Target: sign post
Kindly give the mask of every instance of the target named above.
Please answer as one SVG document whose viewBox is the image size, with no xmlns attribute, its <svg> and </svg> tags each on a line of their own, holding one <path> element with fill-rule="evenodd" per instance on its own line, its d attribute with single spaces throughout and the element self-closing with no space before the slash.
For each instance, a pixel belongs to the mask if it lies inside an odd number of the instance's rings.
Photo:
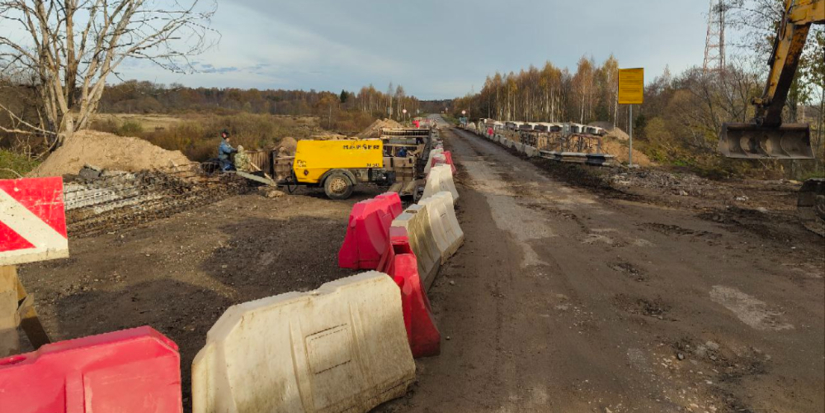
<svg viewBox="0 0 825 413">
<path fill-rule="evenodd" d="M 629 167 L 633 166 L 632 156 L 633 146 L 633 105 L 641 105 L 644 101 L 644 68 L 635 68 L 633 69 L 619 69 L 618 78 L 619 83 L 618 88 L 618 104 L 630 105 L 629 110 Z"/>
</svg>

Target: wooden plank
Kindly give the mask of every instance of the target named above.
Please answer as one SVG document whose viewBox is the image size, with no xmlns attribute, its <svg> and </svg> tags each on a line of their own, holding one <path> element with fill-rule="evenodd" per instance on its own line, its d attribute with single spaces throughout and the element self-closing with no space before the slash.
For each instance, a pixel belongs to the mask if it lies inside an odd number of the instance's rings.
<svg viewBox="0 0 825 413">
<path fill-rule="evenodd" d="M 48 344 L 52 342 L 49 336 L 38 317 L 34 304 L 34 295 L 30 294 L 22 301 L 18 309 L 18 315 L 20 322 L 20 327 L 22 328 L 35 350 L 39 349 L 43 345 Z"/>
<path fill-rule="evenodd" d="M 18 302 L 18 295 L 17 288 L 18 282 L 16 268 L 15 266 L 0 266 L 0 357 L 5 357 L 20 353 L 20 344 L 17 329 L 19 319 L 17 314 Z"/>
<path fill-rule="evenodd" d="M 273 186 L 277 186 L 277 183 L 273 180 L 247 173 L 240 171 L 236 171 L 237 175 L 249 180 L 255 181 L 266 185 Z"/>
</svg>

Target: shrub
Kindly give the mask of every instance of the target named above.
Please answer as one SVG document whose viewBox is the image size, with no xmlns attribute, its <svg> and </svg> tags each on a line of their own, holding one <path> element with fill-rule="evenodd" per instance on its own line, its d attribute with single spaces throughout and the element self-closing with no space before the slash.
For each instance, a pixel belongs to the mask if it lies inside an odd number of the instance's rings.
<svg viewBox="0 0 825 413">
<path fill-rule="evenodd" d="M 143 133 L 143 129 L 142 125 L 138 122 L 133 120 L 126 120 L 118 129 L 117 134 L 120 136 L 141 136 Z"/>
<path fill-rule="evenodd" d="M 19 178 L 18 174 L 24 176 L 38 165 L 40 163 L 31 159 L 24 155 L 20 154 L 4 149 L 0 149 L 0 179 L 12 179 Z"/>
</svg>

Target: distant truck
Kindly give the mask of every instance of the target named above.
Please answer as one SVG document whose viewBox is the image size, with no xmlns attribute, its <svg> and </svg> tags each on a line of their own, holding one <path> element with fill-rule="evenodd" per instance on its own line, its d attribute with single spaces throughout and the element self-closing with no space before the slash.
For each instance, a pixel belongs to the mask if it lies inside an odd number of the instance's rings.
<svg viewBox="0 0 825 413">
<path fill-rule="evenodd" d="M 297 147 L 292 167 L 292 174 L 280 183 L 288 186 L 299 185 L 323 187 L 326 195 L 331 199 L 346 199 L 350 197 L 357 183 L 370 183 L 380 186 L 390 187 L 395 181 L 395 172 L 384 168 L 384 149 L 382 140 L 301 140 L 297 142 Z"/>
</svg>

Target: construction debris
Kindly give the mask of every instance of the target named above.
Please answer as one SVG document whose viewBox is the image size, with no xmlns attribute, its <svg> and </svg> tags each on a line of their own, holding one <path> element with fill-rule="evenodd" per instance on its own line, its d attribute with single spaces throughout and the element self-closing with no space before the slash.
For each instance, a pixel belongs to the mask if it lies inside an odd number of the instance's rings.
<svg viewBox="0 0 825 413">
<path fill-rule="evenodd" d="M 209 179 L 198 177 L 197 171 L 158 170 L 133 173 L 124 171 L 114 171 L 102 170 L 93 178 L 93 168 L 85 167 L 77 177 L 67 181 L 64 186 L 64 196 L 69 235 L 73 237 L 89 236 L 105 232 L 117 231 L 157 219 L 164 218 L 180 212 L 219 201 L 225 198 L 242 192 L 245 187 L 233 175 L 223 175 Z"/>
<path fill-rule="evenodd" d="M 402 128 L 403 126 L 399 123 L 391 119 L 387 119 L 381 120 L 379 119 L 374 122 L 367 128 L 357 135 L 359 139 L 377 139 L 381 134 L 381 129 L 389 129 Z"/>
</svg>

